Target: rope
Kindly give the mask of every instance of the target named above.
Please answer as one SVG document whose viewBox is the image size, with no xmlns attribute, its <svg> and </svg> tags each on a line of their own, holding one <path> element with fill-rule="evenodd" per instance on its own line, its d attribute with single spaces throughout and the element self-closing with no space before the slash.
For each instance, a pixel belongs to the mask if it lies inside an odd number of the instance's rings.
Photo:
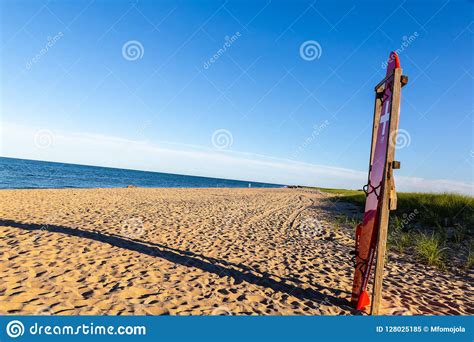
<svg viewBox="0 0 474 342">
<path fill-rule="evenodd" d="M 378 186 L 374 187 L 371 185 L 370 180 L 369 180 L 368 184 L 364 185 L 363 190 L 366 195 L 367 196 L 372 193 L 376 193 L 375 194 L 378 200 L 380 196 L 380 191 L 377 194 L 377 190 L 380 190 L 381 186 L 382 186 L 382 182 L 380 182 Z M 367 189 L 371 188 L 370 191 Z"/>
</svg>

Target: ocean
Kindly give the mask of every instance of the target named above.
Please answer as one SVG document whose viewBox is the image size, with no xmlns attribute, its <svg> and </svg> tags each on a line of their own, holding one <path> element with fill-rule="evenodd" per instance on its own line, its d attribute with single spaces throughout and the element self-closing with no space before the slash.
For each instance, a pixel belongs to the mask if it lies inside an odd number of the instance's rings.
<svg viewBox="0 0 474 342">
<path fill-rule="evenodd" d="M 155 172 L 91 166 L 10 158 L 0 157 L 0 189 L 30 189 L 53 188 L 123 188 L 129 185 L 140 187 L 157 188 L 212 188 L 216 187 L 239 188 L 253 187 L 260 188 L 274 188 L 283 187 L 283 185 L 256 182 L 192 176 Z"/>
</svg>

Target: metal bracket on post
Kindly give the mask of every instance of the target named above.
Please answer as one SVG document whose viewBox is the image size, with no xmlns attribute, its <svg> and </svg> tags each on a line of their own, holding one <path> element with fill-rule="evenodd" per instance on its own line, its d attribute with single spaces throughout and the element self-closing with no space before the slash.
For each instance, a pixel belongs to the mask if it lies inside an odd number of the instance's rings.
<svg viewBox="0 0 474 342">
<path fill-rule="evenodd" d="M 391 161 L 393 162 L 389 164 L 388 177 L 389 185 L 390 189 L 389 200 L 389 210 L 392 211 L 397 209 L 397 195 L 393 173 L 393 170 L 398 169 L 400 169 L 400 162 L 398 161 Z"/>
<path fill-rule="evenodd" d="M 402 75 L 400 79 L 401 83 L 401 85 L 402 87 L 406 85 L 407 83 L 408 85 L 408 76 L 404 75 Z"/>
</svg>

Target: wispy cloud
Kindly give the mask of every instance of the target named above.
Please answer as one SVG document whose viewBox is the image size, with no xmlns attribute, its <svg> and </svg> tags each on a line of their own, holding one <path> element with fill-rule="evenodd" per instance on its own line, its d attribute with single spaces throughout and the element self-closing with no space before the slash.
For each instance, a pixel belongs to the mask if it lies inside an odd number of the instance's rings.
<svg viewBox="0 0 474 342">
<path fill-rule="evenodd" d="M 367 172 L 337 167 L 312 164 L 250 153 L 213 149 L 200 146 L 177 144 L 166 142 L 155 143 L 131 140 L 119 137 L 87 133 L 59 131 L 48 131 L 48 146 L 38 144 L 38 132 L 45 132 L 39 128 L 30 127 L 9 123 L 2 123 L 1 156 L 11 157 L 123 168 L 234 179 L 248 180 L 275 183 L 342 188 L 361 188 L 367 179 Z M 474 194 L 474 184 L 453 180 L 439 179 L 431 180 L 418 177 L 409 177 L 397 176 L 397 189 L 403 191 L 446 192 L 444 191 Z"/>
</svg>

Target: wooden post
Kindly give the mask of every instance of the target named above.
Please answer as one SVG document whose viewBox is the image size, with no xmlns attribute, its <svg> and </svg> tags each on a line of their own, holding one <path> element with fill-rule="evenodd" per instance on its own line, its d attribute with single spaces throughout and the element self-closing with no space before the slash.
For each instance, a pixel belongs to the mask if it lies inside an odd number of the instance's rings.
<svg viewBox="0 0 474 342">
<path fill-rule="evenodd" d="M 396 207 L 396 198 L 394 195 L 393 166 L 399 167 L 399 163 L 394 163 L 396 138 L 398 127 L 399 117 L 400 101 L 402 82 L 404 86 L 408 79 L 404 76 L 402 79 L 402 68 L 395 68 L 393 76 L 393 85 L 391 103 L 391 112 L 389 124 L 389 131 L 386 161 L 382 183 L 382 198 L 379 221 L 380 223 L 378 236 L 374 284 L 372 300 L 371 315 L 379 315 L 382 296 L 382 287 L 388 228 L 390 208 Z M 395 199 L 395 205 L 391 202 Z"/>
</svg>

